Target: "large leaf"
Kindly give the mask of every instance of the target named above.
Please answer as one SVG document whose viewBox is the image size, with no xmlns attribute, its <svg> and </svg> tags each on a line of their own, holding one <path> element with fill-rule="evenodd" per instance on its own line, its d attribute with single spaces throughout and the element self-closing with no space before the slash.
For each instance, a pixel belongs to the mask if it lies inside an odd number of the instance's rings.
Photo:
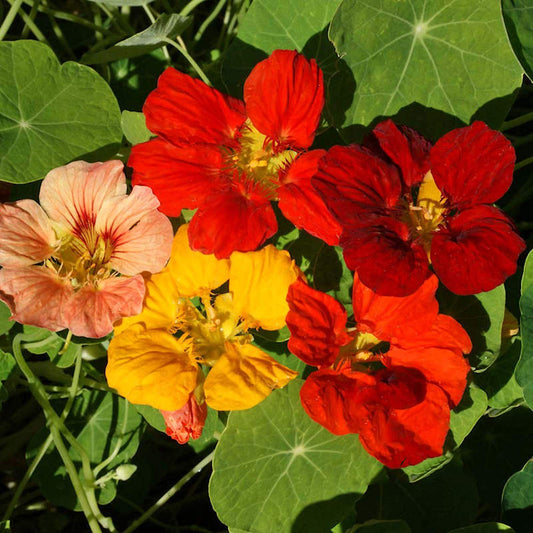
<svg viewBox="0 0 533 533">
<path fill-rule="evenodd" d="M 93 64 L 106 63 L 121 59 L 134 57 L 146 54 L 164 45 L 166 39 L 172 39 L 183 32 L 188 26 L 192 19 L 188 17 L 184 17 L 177 14 L 161 14 L 154 23 L 145 30 L 138 33 L 116 44 L 108 49 L 85 55 L 82 59 L 82 63 Z"/>
<path fill-rule="evenodd" d="M 521 318 L 520 319 L 520 327 L 522 343 L 522 348 L 520 358 L 515 373 L 518 384 L 522 387 L 526 402 L 533 410 L 533 283 L 530 283 L 533 266 L 530 255 L 526 264 L 522 280 L 522 293 L 520 301 Z"/>
<path fill-rule="evenodd" d="M 411 530 L 407 524 L 402 520 L 388 520 L 384 521 L 380 520 L 370 520 L 362 524 L 357 524 L 349 533 L 411 533 Z"/>
<path fill-rule="evenodd" d="M 42 179 L 51 169 L 75 159 L 88 158 L 92 152 L 100 151 L 96 156 L 102 159 L 113 154 L 122 137 L 118 104 L 110 88 L 98 74 L 88 67 L 72 62 L 60 65 L 53 53 L 47 46 L 38 41 L 0 42 L 0 152 L 0 180 L 16 183 L 24 183 Z"/>
<path fill-rule="evenodd" d="M 270 533 L 324 532 L 334 526 L 350 509 L 357 498 L 366 491 L 367 486 L 383 467 L 364 451 L 356 435 L 335 436 L 311 420 L 305 413 L 300 403 L 299 392 L 302 382 L 297 380 L 285 388 L 274 392 L 264 401 L 250 410 L 231 413 L 216 450 L 210 487 L 210 495 L 213 506 L 220 519 L 234 531 L 239 530 Z"/>
<path fill-rule="evenodd" d="M 10 320 L 11 314 L 8 307 L 4 302 L 0 301 L 0 335 L 7 333 L 14 325 L 16 321 Z"/>
<path fill-rule="evenodd" d="M 524 531 L 531 526 L 531 520 L 533 517 L 533 458 L 527 462 L 523 469 L 510 477 L 504 488 L 502 496 L 502 509 L 510 519 L 511 524 L 515 526 L 519 531 Z"/>
<path fill-rule="evenodd" d="M 342 126 L 359 125 L 368 126 L 379 118 L 394 115 L 407 106 L 411 106 L 400 119 L 422 129 L 426 135 L 436 137 L 451 127 L 470 122 L 478 110 L 490 102 L 480 117 L 497 127 L 504 120 L 513 98 L 496 101 L 511 94 L 520 87 L 522 70 L 510 47 L 501 14 L 499 0 L 412 0 L 408 1 L 386 0 L 371 2 L 360 0 L 343 0 L 332 22 L 330 36 L 338 53 L 349 66 L 357 87 L 353 100 L 345 115 Z M 426 119 L 420 106 L 440 111 L 445 115 L 436 120 L 435 115 L 423 125 L 418 125 Z"/>
<path fill-rule="evenodd" d="M 514 50 L 520 62 L 530 79 L 533 79 L 533 0 L 502 0 L 502 6 L 504 18 L 508 33 Z"/>
<path fill-rule="evenodd" d="M 128 141 L 133 145 L 148 141 L 152 135 L 146 126 L 146 120 L 143 113 L 124 110 L 121 117 L 121 123 L 124 135 Z"/>
</svg>

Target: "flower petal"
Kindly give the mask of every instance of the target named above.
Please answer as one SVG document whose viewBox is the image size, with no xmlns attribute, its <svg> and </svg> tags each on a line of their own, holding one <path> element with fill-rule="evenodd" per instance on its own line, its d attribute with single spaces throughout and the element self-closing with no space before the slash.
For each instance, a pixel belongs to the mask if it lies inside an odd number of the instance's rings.
<svg viewBox="0 0 533 533">
<path fill-rule="evenodd" d="M 157 330 L 147 331 L 138 323 L 113 338 L 109 345 L 106 375 L 109 385 L 114 388 L 129 401 L 136 404 L 149 405 L 159 410 L 174 411 L 183 408 L 197 385 L 197 365 L 191 361 L 183 342 L 165 331 Z"/>
<path fill-rule="evenodd" d="M 330 296 L 311 288 L 303 280 L 297 280 L 290 286 L 287 297 L 287 301 L 290 309 L 286 318 L 287 325 L 291 333 L 288 345 L 289 350 L 307 364 L 315 366 L 331 366 L 335 362 L 340 347 L 348 343 L 351 339 L 346 330 L 347 313 L 342 305 Z"/>
<path fill-rule="evenodd" d="M 514 225 L 508 217 L 495 207 L 481 205 L 459 212 L 456 216 L 448 218 L 447 225 L 434 234 L 431 246 L 431 260 L 435 271 L 441 282 L 453 292 L 460 295 L 474 294 L 491 290 L 502 283 L 516 271 L 518 257 L 525 248 L 525 243 L 516 232 Z"/>
<path fill-rule="evenodd" d="M 231 257 L 230 278 L 230 291 L 233 295 L 234 309 L 237 314 L 254 322 L 257 326 L 267 330 L 276 330 L 284 327 L 289 307 L 286 300 L 289 287 L 301 274 L 300 270 L 295 264 L 286 250 L 279 250 L 272 245 L 269 245 L 259 251 L 246 253 L 234 252 Z"/>
<path fill-rule="evenodd" d="M 269 395 L 273 389 L 284 387 L 290 381 L 296 377 L 298 373 L 282 365 L 258 348 L 250 344 L 242 345 L 226 342 L 225 351 L 207 376 L 204 387 L 207 404 L 212 408 L 221 411 L 249 409 L 259 403 Z"/>
<path fill-rule="evenodd" d="M 207 405 L 204 401 L 200 406 L 195 398 L 194 393 L 192 393 L 188 401 L 181 409 L 172 411 L 161 411 L 165 421 L 166 427 L 166 434 L 181 444 L 185 444 L 191 439 L 197 439 L 201 436 L 207 415 Z"/>
<path fill-rule="evenodd" d="M 260 132 L 277 142 L 294 147 L 307 148 L 312 144 L 319 121 L 324 102 L 323 75 L 315 60 L 308 60 L 296 51 L 282 50 L 275 50 L 269 57 L 256 65 L 251 72 L 244 85 L 244 98 L 246 105 L 246 111 L 253 124 Z"/>
<path fill-rule="evenodd" d="M 10 204 L 0 204 L 0 265 L 7 267 L 16 267 L 27 266 L 41 262 L 50 257 L 57 244 L 56 236 L 49 219 L 41 207 L 34 200 L 21 200 Z"/>
<path fill-rule="evenodd" d="M 49 172 L 42 183 L 40 191 L 40 204 L 52 220 L 66 225 L 72 232 L 79 233 L 83 229 L 93 225 L 104 202 L 109 197 L 126 194 L 126 181 L 123 171 L 123 162 L 114 160 L 103 163 L 94 163 L 90 164 L 83 161 L 75 161 L 64 166 L 59 167 Z"/>
<path fill-rule="evenodd" d="M 432 275 L 412 294 L 404 297 L 386 296 L 379 295 L 363 284 L 356 272 L 354 276 L 353 295 L 352 300 L 355 320 L 359 331 L 371 333 L 379 339 L 385 341 L 389 341 L 394 338 L 399 339 L 410 339 L 417 336 L 431 328 L 437 317 L 439 306 L 435 296 L 438 285 L 437 277 Z"/>
<path fill-rule="evenodd" d="M 279 206 L 282 212 L 296 227 L 305 229 L 310 234 L 323 240 L 328 244 L 333 246 L 338 245 L 342 229 L 340 225 L 326 206 L 322 197 L 311 184 L 311 178 L 317 173 L 319 160 L 326 152 L 322 150 L 314 150 L 298 157 L 291 165 L 287 173 L 282 177 L 281 184 L 278 190 Z"/>
<path fill-rule="evenodd" d="M 243 252 L 254 250 L 263 243 L 277 231 L 277 223 L 275 215 L 269 200 L 265 198 L 248 198 L 235 189 L 224 191 L 219 191 L 208 197 L 191 220 L 189 228 L 189 237 L 192 248 L 207 254 L 213 254 L 218 258 L 228 258 L 234 250 Z"/>
<path fill-rule="evenodd" d="M 98 282 L 98 287 L 87 285 L 78 290 L 70 300 L 64 312 L 64 316 L 69 328 L 74 335 L 95 338 L 103 337 L 112 331 L 114 322 L 124 317 L 135 315 L 141 312 L 145 288 L 143 277 L 138 275 L 130 278 L 120 277 L 113 277 Z"/>
<path fill-rule="evenodd" d="M 484 122 L 476 121 L 472 125 L 454 130 L 439 139 L 431 151 L 431 169 L 437 186 L 451 202 L 454 207 L 464 208 L 483 203 L 490 204 L 499 199 L 507 190 L 511 184 L 515 158 L 515 152 L 510 142 L 500 132 L 490 129 Z"/>
<path fill-rule="evenodd" d="M 0 269 L 0 299 L 8 305 L 12 315 L 12 319 L 24 324 L 32 325 L 56 331 L 69 327 L 65 312 L 73 296 L 72 286 L 59 277 L 54 271 L 42 266 L 30 266 L 15 269 L 5 268 Z"/>
<path fill-rule="evenodd" d="M 163 269 L 169 257 L 172 245 L 173 233 L 172 226 L 167 217 L 157 211 L 159 201 L 148 187 L 134 186 L 132 192 L 127 196 L 120 196 L 109 198 L 105 201 L 96 218 L 95 228 L 102 238 L 111 243 L 113 250 L 109 263 L 110 267 L 125 275 L 134 275 L 143 271 L 158 272 Z"/>
<path fill-rule="evenodd" d="M 151 92 L 143 107 L 148 129 L 175 144 L 184 143 L 211 143 L 219 145 L 231 144 L 239 128 L 246 119 L 243 103 L 208 86 L 203 82 L 169 67 L 159 76 L 157 89 Z"/>
<path fill-rule="evenodd" d="M 169 216 L 179 216 L 183 208 L 196 208 L 200 205 L 213 189 L 217 190 L 229 181 L 220 176 L 223 164 L 223 158 L 219 147 L 207 145 L 192 145 L 176 146 L 163 139 L 157 138 L 141 144 L 134 145 L 127 165 L 133 168 L 132 185 L 148 185 L 160 200 L 162 212 Z"/>
</svg>

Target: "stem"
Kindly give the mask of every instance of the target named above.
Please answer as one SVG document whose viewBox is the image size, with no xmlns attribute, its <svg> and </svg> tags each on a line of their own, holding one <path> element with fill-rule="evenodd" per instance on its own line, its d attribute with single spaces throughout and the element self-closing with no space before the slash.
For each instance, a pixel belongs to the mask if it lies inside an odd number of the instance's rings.
<svg viewBox="0 0 533 533">
<path fill-rule="evenodd" d="M 176 48 L 187 60 L 200 77 L 208 86 L 212 86 L 212 85 L 209 79 L 205 74 L 201 68 L 196 62 L 190 55 L 185 47 L 170 39 L 164 37 L 163 41 L 166 42 Z"/>
<path fill-rule="evenodd" d="M 530 112 L 509 121 L 503 123 L 501 130 L 503 132 L 521 125 L 533 120 L 533 112 Z"/>
<path fill-rule="evenodd" d="M 532 163 L 533 163 L 533 156 L 532 156 L 521 161 L 515 165 L 514 169 L 515 171 L 528 165 Z"/>
<path fill-rule="evenodd" d="M 145 12 L 151 23 L 152 24 L 156 23 L 156 19 L 153 14 L 149 6 L 148 5 L 144 5 L 142 6 Z M 162 48 L 164 56 L 169 63 L 171 62 L 171 59 L 167 46 L 163 46 Z"/>
<path fill-rule="evenodd" d="M 207 28 L 213 21 L 218 15 L 221 10 L 226 3 L 226 0 L 220 0 L 216 6 L 209 16 L 204 20 L 199 29 L 194 37 L 194 42 L 198 42 Z"/>
<path fill-rule="evenodd" d="M 127 528 L 123 533 L 131 533 L 149 518 L 158 510 L 196 474 L 201 472 L 203 468 L 211 462 L 215 452 L 213 451 L 203 459 L 184 476 L 173 486 L 153 505 Z"/>
<path fill-rule="evenodd" d="M 21 38 L 26 39 L 30 30 L 30 26 L 28 22 L 34 23 L 33 22 L 37 14 L 38 7 L 41 0 L 34 0 L 34 2 L 29 15 L 25 19 L 24 16 L 25 12 L 21 10 L 21 15 L 23 16 L 25 24 L 21 33 Z"/>
<path fill-rule="evenodd" d="M 182 16 L 186 16 L 187 15 L 192 11 L 199 5 L 205 1 L 207 0 L 193 0 L 187 4 L 182 10 L 179 14 Z"/>
<path fill-rule="evenodd" d="M 5 18 L 0 28 L 0 41 L 3 40 L 12 24 L 24 0 L 15 0 Z"/>
</svg>

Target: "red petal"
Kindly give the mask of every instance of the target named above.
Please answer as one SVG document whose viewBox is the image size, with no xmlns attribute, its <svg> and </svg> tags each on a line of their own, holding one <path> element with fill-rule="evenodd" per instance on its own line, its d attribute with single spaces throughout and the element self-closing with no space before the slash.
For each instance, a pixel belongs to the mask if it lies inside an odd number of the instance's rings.
<svg viewBox="0 0 533 533">
<path fill-rule="evenodd" d="M 401 170 L 404 183 L 409 187 L 418 184 L 429 170 L 429 156 L 431 148 L 431 143 L 413 129 L 403 126 L 399 128 L 389 119 L 380 123 L 374 128 L 373 133 L 377 138 L 382 149 Z"/>
<path fill-rule="evenodd" d="M 499 199 L 507 190 L 511 184 L 515 158 L 514 150 L 510 142 L 499 132 L 490 129 L 485 123 L 478 121 L 467 127 L 453 130 L 440 139 L 431 150 L 431 170 L 437 186 L 454 205 L 463 208 L 483 203 L 490 204 Z"/>
<path fill-rule="evenodd" d="M 512 221 L 496 207 L 482 205 L 473 207 L 447 219 L 447 224 L 434 235 L 431 245 L 431 260 L 435 271 L 441 282 L 453 292 L 461 295 L 474 294 L 491 290 L 502 283 L 515 272 L 518 257 L 525 248 L 525 243 L 516 232 Z"/>
<path fill-rule="evenodd" d="M 412 294 L 404 297 L 384 296 L 379 295 L 364 285 L 355 273 L 353 289 L 353 303 L 354 317 L 359 331 L 370 332 L 381 340 L 389 341 L 393 338 L 400 339 L 409 339 L 427 331 L 436 320 L 439 308 L 435 295 L 438 284 L 437 278 L 433 274 Z"/>
<path fill-rule="evenodd" d="M 323 240 L 328 244 L 332 246 L 338 245 L 342 230 L 340 225 L 328 209 L 323 200 L 311 183 L 311 178 L 316 174 L 321 157 L 327 152 L 323 150 L 314 150 L 300 156 L 293 162 L 288 171 L 281 179 L 281 186 L 278 190 L 279 202 L 279 207 L 283 213 L 296 227 L 304 229 L 310 234 Z"/>
<path fill-rule="evenodd" d="M 151 92 L 144 105 L 143 110 L 146 117 L 146 123 L 149 130 L 175 143 L 211 143 L 219 145 L 233 144 L 236 133 L 246 118 L 243 103 L 214 89 L 209 87 L 203 82 L 169 67 L 163 73 L 159 78 L 157 89 Z"/>
<path fill-rule="evenodd" d="M 275 50 L 270 57 L 257 64 L 251 72 L 244 85 L 244 99 L 246 103 L 246 111 L 254 126 L 262 133 L 277 142 L 297 148 L 307 148 L 312 144 L 319 121 L 324 101 L 323 75 L 314 59 L 308 60 L 296 51 L 282 50 Z"/>
<path fill-rule="evenodd" d="M 360 280 L 371 289 L 379 294 L 390 296 L 407 296 L 417 290 L 430 275 L 428 264 L 427 254 L 422 247 L 410 240 L 409 231 L 406 225 L 402 222 L 389 217 L 368 218 L 367 224 L 356 227 L 348 228 L 342 233 L 340 244 L 343 248 L 345 261 L 350 269 L 357 270 Z"/>
<path fill-rule="evenodd" d="M 277 221 L 269 200 L 263 199 L 258 195 L 254 198 L 249 198 L 234 189 L 220 191 L 208 197 L 191 220 L 188 232 L 191 248 L 207 254 L 214 254 L 219 259 L 229 257 L 234 250 L 244 252 L 254 250 L 262 244 L 277 231 Z"/>
<path fill-rule="evenodd" d="M 223 160 L 220 150 L 212 146 L 176 146 L 162 139 L 154 139 L 145 143 L 133 146 L 128 165 L 134 168 L 132 180 L 132 185 L 145 185 L 150 187 L 161 202 L 160 210 L 168 216 L 179 216 L 183 208 L 196 208 L 213 189 L 228 181 L 220 176 Z"/>
<path fill-rule="evenodd" d="M 160 411 L 165 419 L 166 429 L 166 434 L 181 444 L 187 443 L 189 439 L 196 439 L 201 436 L 207 415 L 207 405 L 205 402 L 199 405 L 196 400 L 193 392 L 187 403 L 181 409 L 174 411 Z"/>
<path fill-rule="evenodd" d="M 291 333 L 288 344 L 289 350 L 307 364 L 319 367 L 332 365 L 335 361 L 340 347 L 348 343 L 351 338 L 346 332 L 346 326 L 347 314 L 342 305 L 330 296 L 312 288 L 302 281 L 298 280 L 289 287 L 287 298 L 290 310 L 286 318 L 287 325 Z"/>
</svg>

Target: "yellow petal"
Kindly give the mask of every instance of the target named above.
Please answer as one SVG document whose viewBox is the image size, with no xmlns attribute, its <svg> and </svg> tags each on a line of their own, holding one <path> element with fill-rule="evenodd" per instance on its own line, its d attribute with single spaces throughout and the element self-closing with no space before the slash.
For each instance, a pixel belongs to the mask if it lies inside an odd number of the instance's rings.
<svg viewBox="0 0 533 533">
<path fill-rule="evenodd" d="M 225 259 L 219 260 L 214 255 L 208 254 L 204 254 L 194 251 L 190 247 L 187 232 L 188 225 L 181 225 L 174 238 L 170 260 L 167 266 L 167 270 L 173 275 L 175 282 L 180 293 L 184 297 L 191 297 L 198 296 L 217 288 L 227 281 L 229 276 L 229 260 Z"/>
<path fill-rule="evenodd" d="M 268 330 L 274 330 L 282 328 L 285 324 L 285 317 L 289 310 L 286 298 L 289 286 L 302 274 L 286 250 L 277 250 L 272 244 L 258 251 L 245 253 L 235 252 L 231 255 L 230 280 L 230 290 L 233 294 L 234 307 L 236 312 L 242 317 L 252 319 L 258 326 Z"/>
<path fill-rule="evenodd" d="M 431 171 L 428 171 L 420 185 L 417 200 L 417 205 L 425 209 L 433 221 L 434 219 L 437 226 L 445 209 L 444 205 L 442 192 L 438 188 L 432 175 Z"/>
<path fill-rule="evenodd" d="M 177 410 L 185 405 L 196 386 L 197 378 L 197 365 L 190 359 L 184 342 L 161 330 L 146 331 L 141 324 L 135 324 L 111 340 L 108 352 L 108 363 L 106 374 L 109 386 L 114 388 L 131 403 L 149 405 L 157 409 L 170 411 Z"/>
<path fill-rule="evenodd" d="M 273 389 L 280 388 L 296 377 L 298 373 L 282 365 L 258 348 L 250 344 L 242 345 L 226 342 L 226 350 L 209 373 L 206 379 L 204 388 L 207 404 L 214 409 L 223 411 L 248 409 L 259 403 L 268 396 Z"/>
</svg>

